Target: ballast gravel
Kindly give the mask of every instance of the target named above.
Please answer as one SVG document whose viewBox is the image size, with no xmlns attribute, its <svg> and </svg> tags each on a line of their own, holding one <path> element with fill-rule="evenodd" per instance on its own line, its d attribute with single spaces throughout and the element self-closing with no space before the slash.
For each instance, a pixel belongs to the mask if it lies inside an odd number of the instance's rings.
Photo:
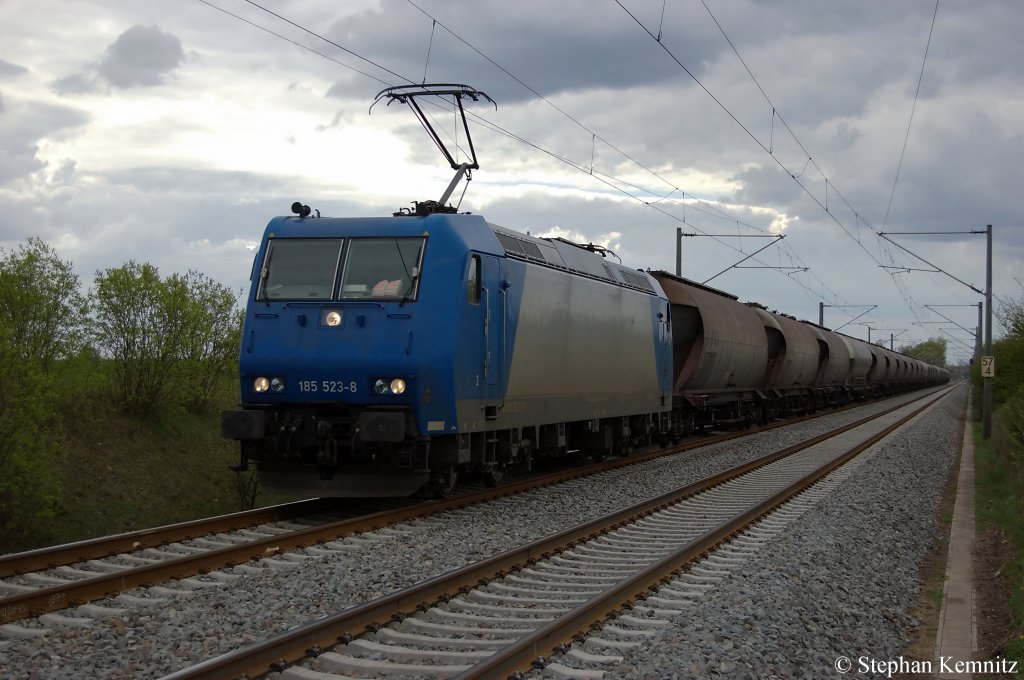
<svg viewBox="0 0 1024 680">
<path fill-rule="evenodd" d="M 966 389 L 960 391 L 878 446 L 870 464 L 860 465 L 835 493 L 783 533 L 753 560 L 680 616 L 642 649 L 625 653 L 625 661 L 606 676 L 610 678 L 805 678 L 842 677 L 836 666 L 848 663 L 846 674 L 853 677 L 885 677 L 889 663 L 897 662 L 909 641 L 908 633 L 920 625 L 911 615 L 920 590 L 919 571 L 926 557 L 942 536 L 939 517 L 950 470 L 958 454 Z"/>
<path fill-rule="evenodd" d="M 727 443 L 548 488 L 291 553 L 288 557 L 223 570 L 242 577 L 232 583 L 209 575 L 195 578 L 212 585 L 163 584 L 181 594 L 143 589 L 128 591 L 129 596 L 157 598 L 152 605 L 125 604 L 115 599 L 94 603 L 128 610 L 84 627 L 52 626 L 31 618 L 18 626 L 50 629 L 45 636 L 24 637 L 0 633 L 0 678 L 156 678 L 241 646 L 588 520 L 888 407 L 886 401 L 752 436 L 737 443 Z M 608 678 L 756 677 L 831 676 L 837 656 L 893 659 L 905 642 L 903 634 L 917 624 L 909 615 L 916 598 L 918 568 L 939 534 L 937 518 L 949 469 L 956 454 L 966 388 L 962 388 L 879 450 L 876 464 L 862 466 L 843 486 L 843 492 L 811 512 L 651 643 L 609 671 Z M 61 614 L 80 616 L 71 608 Z"/>
</svg>

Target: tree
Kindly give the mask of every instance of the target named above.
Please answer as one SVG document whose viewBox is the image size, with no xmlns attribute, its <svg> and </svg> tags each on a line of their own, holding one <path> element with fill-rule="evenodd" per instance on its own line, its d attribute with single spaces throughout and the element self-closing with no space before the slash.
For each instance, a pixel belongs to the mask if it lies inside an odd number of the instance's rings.
<svg viewBox="0 0 1024 680">
<path fill-rule="evenodd" d="M 73 272 L 71 263 L 60 260 L 49 246 L 41 240 L 33 237 L 19 247 L 18 253 L 4 254 L 0 248 L 0 320 L 8 334 L 8 346 L 17 360 L 36 362 L 45 372 L 51 370 L 56 359 L 72 356 L 80 350 L 85 334 L 87 308 L 85 299 L 79 290 L 79 278 Z"/>
<path fill-rule="evenodd" d="M 1020 299 L 1009 298 L 1001 301 L 997 309 L 995 309 L 994 314 L 998 322 L 1004 329 L 1009 337 L 1024 337 L 1024 298 Z M 1021 285 L 1019 279 L 1017 285 Z"/>
<path fill-rule="evenodd" d="M 178 330 L 167 314 L 168 303 L 158 270 L 150 264 L 131 261 L 122 266 L 96 273 L 91 301 L 95 316 L 93 334 L 96 347 L 102 356 L 112 360 L 112 393 L 125 411 L 142 414 L 152 413 L 162 405 L 171 392 L 175 353 L 174 343 Z"/>
<path fill-rule="evenodd" d="M 233 359 L 237 357 L 241 318 L 236 308 L 236 296 L 229 289 L 194 270 L 182 275 L 175 274 L 162 281 L 155 266 L 131 261 L 121 267 L 97 272 L 92 296 L 95 313 L 94 337 L 98 350 L 112 361 L 112 393 L 126 411 L 141 414 L 152 414 L 176 396 L 192 410 L 206 408 L 221 377 L 233 368 Z"/>
<path fill-rule="evenodd" d="M 908 345 L 900 347 L 899 351 L 903 354 L 936 366 L 942 367 L 946 367 L 946 359 L 947 341 L 942 338 L 931 338 L 914 345 Z"/>
<path fill-rule="evenodd" d="M 181 312 L 184 334 L 178 350 L 182 382 L 185 388 L 184 403 L 191 410 L 197 412 L 209 409 L 213 402 L 217 388 L 223 384 L 223 379 L 234 372 L 239 351 L 242 313 L 237 304 L 239 293 L 233 293 L 230 289 L 195 271 L 190 271 L 183 276 L 173 275 L 166 282 L 169 293 Z"/>
<path fill-rule="evenodd" d="M 78 288 L 78 277 L 73 273 L 71 264 L 59 259 L 50 247 L 38 238 L 31 238 L 15 252 L 0 252 L 0 549 L 10 548 L 43 531 L 43 522 L 55 513 L 62 488 L 56 464 L 62 454 L 55 433 L 60 429 L 53 382 L 53 372 L 57 361 L 75 354 L 80 350 L 85 328 L 85 300 Z"/>
</svg>

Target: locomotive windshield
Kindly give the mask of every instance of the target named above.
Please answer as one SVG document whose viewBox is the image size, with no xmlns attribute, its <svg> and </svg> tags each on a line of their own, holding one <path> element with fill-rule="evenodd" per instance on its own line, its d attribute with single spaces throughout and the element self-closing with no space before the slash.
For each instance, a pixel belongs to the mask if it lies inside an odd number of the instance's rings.
<svg viewBox="0 0 1024 680">
<path fill-rule="evenodd" d="M 267 300 L 398 299 L 403 301 L 415 299 L 424 244 L 423 237 L 407 238 L 382 238 L 327 239 L 309 238 L 278 238 L 270 241 L 260 276 L 257 299 Z M 341 284 L 337 287 L 340 269 Z"/>
<path fill-rule="evenodd" d="M 386 298 L 409 300 L 415 297 L 423 250 L 424 238 L 363 238 L 350 240 L 345 258 L 341 288 L 341 299 Z"/>
<path fill-rule="evenodd" d="M 261 286 L 258 295 L 258 299 L 330 300 L 333 295 L 343 239 L 273 239 L 269 244 L 265 261 L 260 273 Z"/>
</svg>

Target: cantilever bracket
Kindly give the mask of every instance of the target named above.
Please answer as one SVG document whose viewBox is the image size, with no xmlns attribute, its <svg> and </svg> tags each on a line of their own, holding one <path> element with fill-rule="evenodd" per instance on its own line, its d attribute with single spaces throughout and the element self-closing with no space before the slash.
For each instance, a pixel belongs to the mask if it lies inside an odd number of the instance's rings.
<svg viewBox="0 0 1024 680">
<path fill-rule="evenodd" d="M 766 245 L 743 258 L 737 262 L 702 282 L 702 285 L 706 285 L 710 281 L 740 264 L 745 261 L 753 257 L 762 251 L 784 239 L 786 234 L 770 234 L 763 237 L 771 238 L 775 239 Z"/>
</svg>

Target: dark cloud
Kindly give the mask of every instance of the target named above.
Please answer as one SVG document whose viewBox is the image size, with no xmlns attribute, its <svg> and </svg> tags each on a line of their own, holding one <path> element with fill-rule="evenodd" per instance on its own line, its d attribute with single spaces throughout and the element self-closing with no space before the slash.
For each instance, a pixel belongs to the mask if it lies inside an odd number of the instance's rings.
<svg viewBox="0 0 1024 680">
<path fill-rule="evenodd" d="M 180 40 L 172 34 L 162 31 L 159 27 L 135 25 L 120 35 L 116 41 L 108 47 L 104 57 L 97 67 L 97 73 L 114 87 L 127 88 L 160 85 L 173 70 L 178 67 L 184 56 Z"/>
<path fill-rule="evenodd" d="M 45 163 L 38 157 L 39 142 L 45 138 L 84 126 L 90 119 L 89 115 L 79 110 L 60 106 L 12 100 L 5 108 L 0 119 L 0 187 L 45 168 Z"/>
<path fill-rule="evenodd" d="M 743 170 L 730 178 L 741 186 L 738 191 L 727 197 L 731 203 L 755 206 L 770 206 L 782 212 L 790 212 L 795 201 L 805 195 L 801 186 L 811 185 L 811 175 L 801 178 L 800 185 L 785 171 L 769 161 L 767 164 L 754 166 Z M 802 168 L 795 168 L 792 173 L 798 174 Z"/>
<path fill-rule="evenodd" d="M 86 94 L 101 90 L 102 86 L 94 75 L 87 72 L 77 73 L 56 79 L 52 84 L 52 88 L 57 94 L 64 95 Z"/>
<path fill-rule="evenodd" d="M 344 111 L 337 111 L 329 124 L 321 124 L 315 127 L 316 132 L 321 132 L 332 129 L 336 129 L 346 125 L 351 124 L 352 120 L 351 114 Z"/>
<path fill-rule="evenodd" d="M 195 197 L 207 197 L 211 200 L 221 197 L 226 199 L 231 197 L 275 194 L 281 185 L 281 179 L 264 173 L 233 171 L 219 171 L 197 168 L 162 166 L 136 167 L 121 168 L 104 172 L 102 176 L 105 182 L 120 189 L 146 194 L 153 193 Z"/>
<path fill-rule="evenodd" d="M 28 69 L 19 65 L 8 62 L 0 58 L 0 76 L 4 77 L 11 76 L 20 76 L 28 73 Z"/>
<path fill-rule="evenodd" d="M 997 0 L 979 0 L 961 9 L 943 4 L 938 11 L 932 48 L 929 52 L 927 68 L 922 93 L 934 80 L 946 87 L 956 87 L 960 84 L 980 79 L 991 80 L 1004 77 L 1019 82 L 1020 64 L 1024 62 L 1024 41 L 1020 41 L 1020 5 Z"/>
<path fill-rule="evenodd" d="M 14 244 L 36 235 L 58 248 L 61 256 L 71 260 L 86 286 L 97 270 L 120 266 L 130 259 L 154 263 L 165 274 L 196 269 L 235 289 L 247 284 L 253 254 L 245 245 L 257 242 L 271 216 L 289 213 L 290 203 L 300 198 L 327 211 L 333 208 L 299 195 L 287 178 L 268 174 L 165 167 L 129 167 L 107 172 L 83 172 L 70 160 L 52 173 L 45 203 L 34 199 L 33 195 L 0 191 L 0 211 L 10 217 L 0 222 L 0 243 Z M 353 214 L 366 209 L 346 204 L 333 214 Z M 79 187 L 66 185 L 79 174 L 83 175 Z"/>
<path fill-rule="evenodd" d="M 73 184 L 76 178 L 76 161 L 69 159 L 65 159 L 51 174 L 49 180 L 52 185 L 57 186 L 69 186 Z"/>
<path fill-rule="evenodd" d="M 611 88 L 674 80 L 683 75 L 675 64 L 657 56 L 658 48 L 617 8 L 580 1 L 549 3 L 538 0 L 509 4 L 498 0 L 421 3 L 425 10 L 441 20 L 451 33 L 407 3 L 387 0 L 377 9 L 339 20 L 329 30 L 328 37 L 393 72 L 389 73 L 363 61 L 353 63 L 394 85 L 405 82 L 452 82 L 469 84 L 487 93 L 502 105 L 536 97 L 512 75 L 544 97 L 597 88 Z M 672 34 L 672 42 L 697 73 L 703 71 L 707 57 L 720 46 L 714 37 L 683 23 Z M 347 74 L 329 93 L 335 97 L 349 90 Z"/>
<path fill-rule="evenodd" d="M 91 65 L 84 71 L 59 78 L 52 82 L 52 89 L 60 95 L 84 94 L 102 91 L 108 86 L 123 89 L 163 85 L 183 60 L 184 54 L 180 40 L 174 35 L 154 26 L 135 25 L 124 32 L 108 48 L 98 63 Z"/>
</svg>

